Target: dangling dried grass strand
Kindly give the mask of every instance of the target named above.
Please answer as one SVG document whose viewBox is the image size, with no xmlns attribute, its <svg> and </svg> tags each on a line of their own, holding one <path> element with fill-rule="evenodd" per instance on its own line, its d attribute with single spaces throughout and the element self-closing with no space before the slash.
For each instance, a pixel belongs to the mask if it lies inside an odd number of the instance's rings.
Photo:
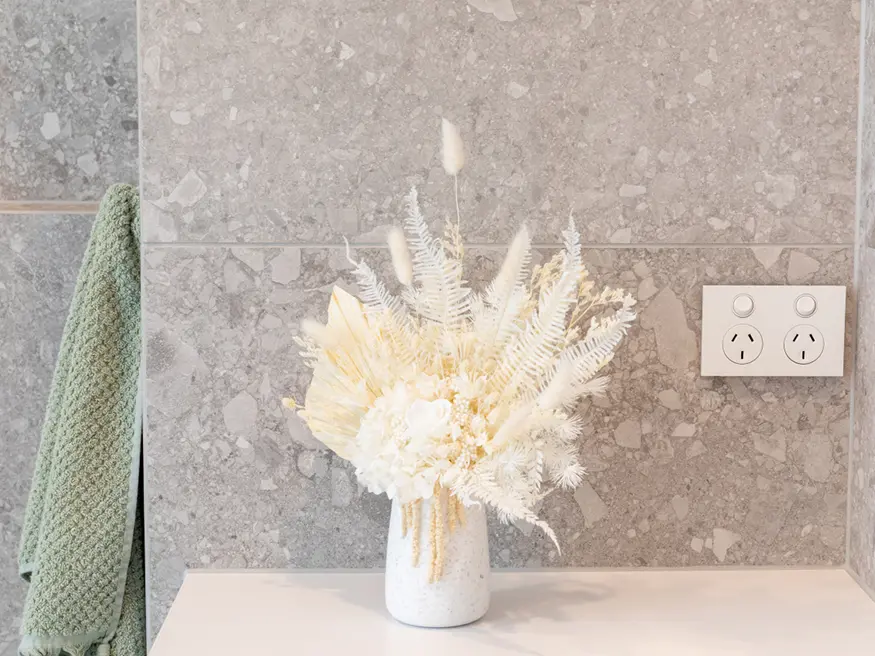
<svg viewBox="0 0 875 656">
<path fill-rule="evenodd" d="M 429 527 L 429 535 L 430 557 L 428 576 L 429 583 L 435 583 L 437 549 L 436 548 L 437 524 L 437 516 L 438 500 L 433 500 L 430 508 Z"/>
<path fill-rule="evenodd" d="M 412 562 L 414 567 L 418 567 L 420 558 L 420 546 L 421 500 L 416 500 L 410 504 L 410 513 L 412 516 L 411 527 L 413 532 L 412 545 Z"/>
<path fill-rule="evenodd" d="M 442 576 L 444 567 L 445 547 L 445 526 L 446 520 L 444 515 L 443 500 L 444 495 L 439 493 L 436 502 L 436 532 L 434 548 L 435 554 L 435 581 L 439 580 Z"/>
</svg>

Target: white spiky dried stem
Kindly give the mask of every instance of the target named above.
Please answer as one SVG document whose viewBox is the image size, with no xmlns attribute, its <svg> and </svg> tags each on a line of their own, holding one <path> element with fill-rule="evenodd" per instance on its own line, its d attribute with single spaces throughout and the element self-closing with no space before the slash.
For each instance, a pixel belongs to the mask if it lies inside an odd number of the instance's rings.
<svg viewBox="0 0 875 656">
<path fill-rule="evenodd" d="M 413 281 L 413 266 L 406 238 L 402 229 L 393 226 L 389 231 L 387 239 L 393 266 L 397 277 L 400 283 L 405 286 L 410 286 Z"/>
</svg>

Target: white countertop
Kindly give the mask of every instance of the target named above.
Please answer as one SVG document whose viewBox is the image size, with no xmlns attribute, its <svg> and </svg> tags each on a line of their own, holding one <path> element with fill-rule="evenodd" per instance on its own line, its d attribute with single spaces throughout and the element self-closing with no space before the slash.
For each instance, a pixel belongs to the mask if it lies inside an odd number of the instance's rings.
<svg viewBox="0 0 875 656">
<path fill-rule="evenodd" d="M 379 573 L 234 572 L 195 570 L 188 574 L 149 656 L 292 654 L 302 656 L 492 656 L 502 654 L 576 656 L 729 656 L 870 655 L 875 653 L 875 604 L 844 570 L 719 570 L 503 572 L 494 573 L 492 606 L 485 619 L 463 628 L 428 630 L 403 626 L 390 618 L 383 605 L 383 576 Z"/>
</svg>

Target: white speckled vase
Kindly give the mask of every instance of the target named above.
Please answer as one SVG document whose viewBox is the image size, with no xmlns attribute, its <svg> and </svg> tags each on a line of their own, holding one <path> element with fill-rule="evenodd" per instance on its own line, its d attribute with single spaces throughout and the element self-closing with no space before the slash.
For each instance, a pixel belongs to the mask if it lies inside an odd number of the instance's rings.
<svg viewBox="0 0 875 656">
<path fill-rule="evenodd" d="M 444 566 L 442 576 L 435 582 L 429 583 L 429 566 L 431 555 L 429 540 L 429 522 L 431 501 L 421 501 L 421 517 L 419 534 L 420 552 L 418 566 L 413 563 L 412 529 L 405 538 L 402 534 L 402 506 L 396 500 L 392 506 L 387 548 L 385 587 L 387 609 L 395 619 L 409 625 L 434 628 L 454 627 L 471 623 L 483 617 L 489 608 L 490 598 L 489 576 L 490 572 L 487 523 L 483 505 L 465 509 L 465 523 L 451 533 L 447 530 L 444 543 Z"/>
</svg>

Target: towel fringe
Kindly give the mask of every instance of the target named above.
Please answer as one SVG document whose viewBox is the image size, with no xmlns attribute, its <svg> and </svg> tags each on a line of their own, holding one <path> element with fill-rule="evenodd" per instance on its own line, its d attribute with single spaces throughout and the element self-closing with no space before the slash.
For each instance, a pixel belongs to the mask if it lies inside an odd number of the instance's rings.
<svg viewBox="0 0 875 656">
<path fill-rule="evenodd" d="M 33 647 L 26 649 L 19 649 L 18 654 L 21 656 L 61 656 L 61 648 Z"/>
<path fill-rule="evenodd" d="M 108 642 L 98 644 L 91 640 L 65 642 L 59 645 L 54 644 L 48 645 L 37 645 L 32 643 L 20 646 L 18 650 L 18 656 L 86 656 L 92 646 L 96 646 L 96 656 L 110 656 L 110 646 Z"/>
</svg>

